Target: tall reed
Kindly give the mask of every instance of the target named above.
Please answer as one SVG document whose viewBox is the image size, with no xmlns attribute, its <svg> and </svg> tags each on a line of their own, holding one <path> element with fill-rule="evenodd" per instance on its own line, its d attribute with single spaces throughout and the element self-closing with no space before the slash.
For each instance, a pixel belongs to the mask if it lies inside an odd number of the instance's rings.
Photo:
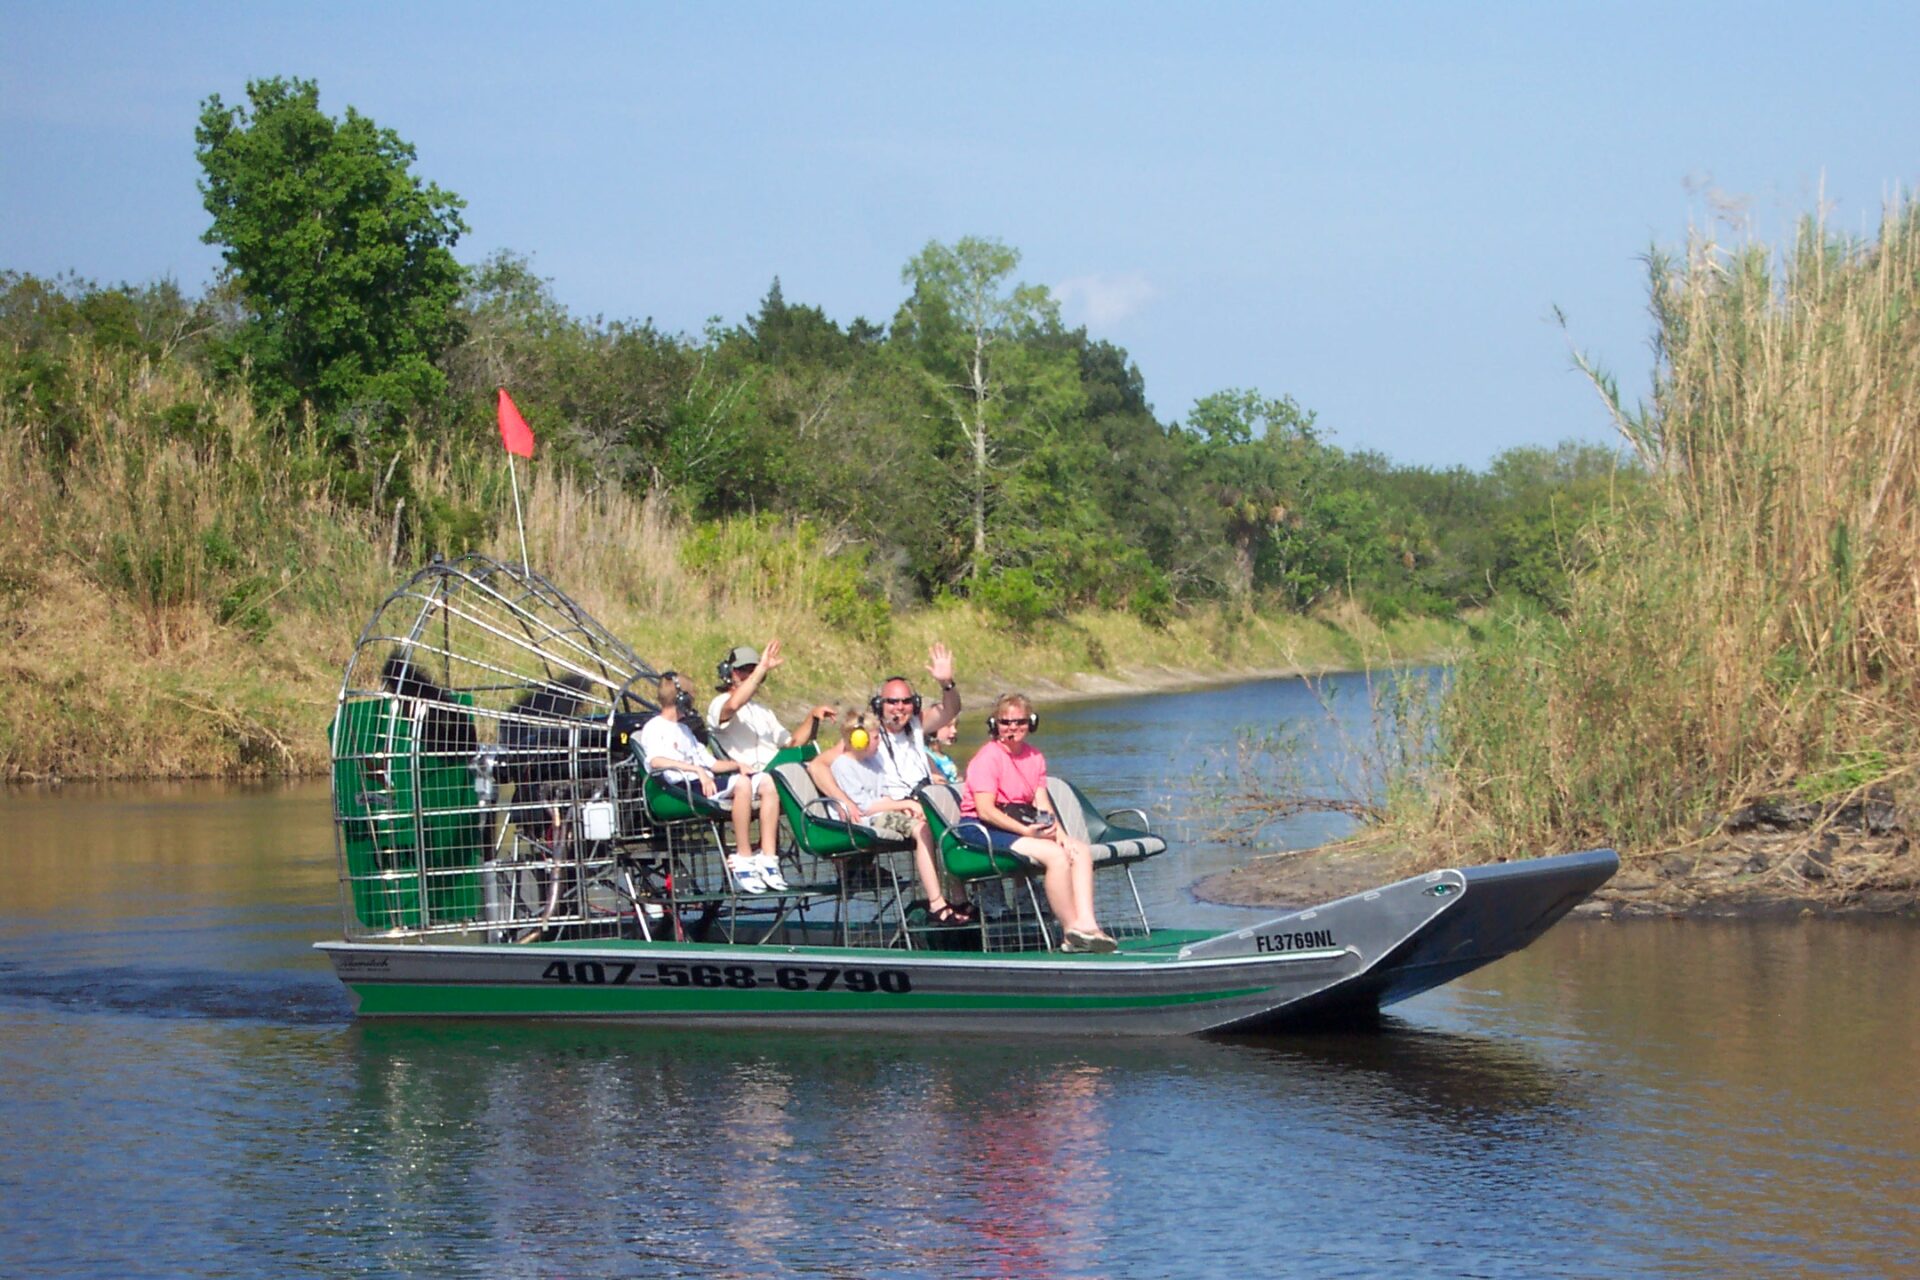
<svg viewBox="0 0 1920 1280">
<path fill-rule="evenodd" d="M 1652 403 L 1630 412 L 1612 400 L 1618 427 L 1652 478 L 1659 500 L 1651 517 L 1615 511 L 1587 531 L 1596 567 L 1577 584 L 1565 616 L 1515 618 L 1462 666 L 1445 706 L 1429 815 L 1436 827 L 1505 850 L 1611 841 L 1642 849 L 1687 840 L 1745 801 L 1793 788 L 1814 795 L 1881 777 L 1910 787 L 1920 713 L 1920 203 L 1904 197 L 1888 207 L 1875 240 L 1850 242 L 1810 218 L 1784 252 L 1693 236 L 1682 253 L 1649 258 L 1657 360 Z"/>
</svg>

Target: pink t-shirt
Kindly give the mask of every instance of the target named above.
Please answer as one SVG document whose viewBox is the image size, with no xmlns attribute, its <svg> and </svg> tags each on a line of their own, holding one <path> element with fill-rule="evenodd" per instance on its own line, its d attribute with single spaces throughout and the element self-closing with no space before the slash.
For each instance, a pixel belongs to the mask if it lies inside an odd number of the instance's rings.
<svg viewBox="0 0 1920 1280">
<path fill-rule="evenodd" d="M 975 793 L 993 793 L 996 804 L 1018 803 L 1031 804 L 1046 784 L 1045 756 L 1035 748 L 1025 747 L 1013 755 L 1001 743 L 991 742 L 982 747 L 968 764 L 962 789 L 962 813 L 976 817 Z"/>
</svg>

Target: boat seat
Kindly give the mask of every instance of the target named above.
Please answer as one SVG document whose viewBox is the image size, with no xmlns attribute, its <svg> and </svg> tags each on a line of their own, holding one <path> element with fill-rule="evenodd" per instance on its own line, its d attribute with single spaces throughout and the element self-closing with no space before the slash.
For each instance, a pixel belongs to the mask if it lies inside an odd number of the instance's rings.
<svg viewBox="0 0 1920 1280">
<path fill-rule="evenodd" d="M 1084 793 L 1065 778 L 1049 777 L 1047 787 L 1050 804 L 1066 835 L 1090 845 L 1095 866 L 1104 864 L 1125 865 L 1136 863 L 1165 852 L 1168 847 L 1166 839 L 1150 831 L 1145 811 L 1135 808 L 1122 809 L 1103 814 Z M 1123 825 L 1113 820 L 1124 817 L 1137 817 L 1138 825 Z"/>
<path fill-rule="evenodd" d="M 668 782 L 661 773 L 648 770 L 641 784 L 641 804 L 647 824 L 658 832 L 670 863 L 678 869 L 673 877 L 678 897 L 697 896 L 709 888 L 731 884 L 723 867 L 727 844 L 722 828 L 731 818 L 731 805 L 704 796 L 697 784 Z"/>
<path fill-rule="evenodd" d="M 878 918 L 884 928 L 891 917 L 893 933 L 905 939 L 904 903 L 898 869 L 889 855 L 912 850 L 913 839 L 890 836 L 867 825 L 848 822 L 840 815 L 838 804 L 820 792 L 802 761 L 804 748 L 791 748 L 792 757 L 776 762 L 769 771 L 799 854 L 829 862 L 835 870 L 838 925 L 844 945 L 853 926 L 849 903 L 857 893 L 877 893 Z"/>
<path fill-rule="evenodd" d="M 798 850 L 814 857 L 832 859 L 912 849 L 912 839 L 887 835 L 868 825 L 852 823 L 839 816 L 838 805 L 819 791 L 804 765 L 793 759 L 775 764 L 770 771 Z"/>
<path fill-rule="evenodd" d="M 643 785 L 643 801 L 649 820 L 661 826 L 679 823 L 702 822 L 731 819 L 732 811 L 730 803 L 706 796 L 695 783 L 668 782 L 660 772 L 647 771 Z"/>
<path fill-rule="evenodd" d="M 784 764 L 793 763 L 803 765 L 809 762 L 819 754 L 821 748 L 816 740 L 807 743 L 783 748 L 776 752 L 768 764 L 769 770 Z"/>
<path fill-rule="evenodd" d="M 991 849 L 986 827 L 979 819 L 962 815 L 960 791 L 951 784 L 927 782 L 922 784 L 917 793 L 934 838 L 936 851 L 947 873 L 962 881 L 1029 875 L 1040 870 L 1039 864 L 1023 855 Z"/>
</svg>

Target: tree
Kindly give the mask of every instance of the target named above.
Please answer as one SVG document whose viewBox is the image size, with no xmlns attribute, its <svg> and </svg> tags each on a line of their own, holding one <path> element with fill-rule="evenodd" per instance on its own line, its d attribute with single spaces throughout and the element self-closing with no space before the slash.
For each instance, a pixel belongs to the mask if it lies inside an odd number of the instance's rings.
<svg viewBox="0 0 1920 1280">
<path fill-rule="evenodd" d="M 225 263 L 253 315 L 237 339 L 260 402 L 290 410 L 303 401 L 325 415 L 351 406 L 391 427 L 399 411 L 429 402 L 444 391 L 446 381 L 434 361 L 459 335 L 456 310 L 463 274 L 450 249 L 467 228 L 458 215 L 463 200 L 413 175 L 414 148 L 350 107 L 339 122 L 320 112 L 315 82 L 275 78 L 248 82 L 246 106 L 227 107 L 217 94 L 204 101 L 195 141 L 205 180 L 199 185 L 213 221 L 203 240 L 222 246 Z"/>
<path fill-rule="evenodd" d="M 758 313 L 745 326 L 756 360 L 770 367 L 805 365 L 833 368 L 842 367 L 850 362 L 857 348 L 834 322 L 817 306 L 787 304 L 779 281 L 776 275 Z"/>
<path fill-rule="evenodd" d="M 1288 396 L 1269 398 L 1254 390 L 1228 389 L 1200 398 L 1188 415 L 1187 429 L 1199 442 L 1202 472 L 1225 521 L 1225 533 L 1233 555 L 1226 587 L 1235 594 L 1245 594 L 1257 586 L 1279 586 L 1293 604 L 1304 604 L 1325 587 L 1321 579 L 1306 568 L 1313 538 L 1307 518 L 1332 455 L 1319 440 L 1314 415 Z"/>
<path fill-rule="evenodd" d="M 1076 360 L 1072 351 L 1059 343 L 1048 346 L 1034 340 L 1060 334 L 1058 306 L 1045 287 L 1009 283 L 1021 255 L 998 240 L 964 237 L 950 247 L 933 241 L 903 268 L 902 279 L 914 288 L 895 323 L 895 338 L 915 354 L 941 412 L 955 425 L 964 444 L 971 551 L 970 574 L 976 578 L 988 565 L 987 523 L 998 440 L 1009 430 L 1044 430 L 1049 419 L 1077 412 L 1081 394 Z"/>
</svg>

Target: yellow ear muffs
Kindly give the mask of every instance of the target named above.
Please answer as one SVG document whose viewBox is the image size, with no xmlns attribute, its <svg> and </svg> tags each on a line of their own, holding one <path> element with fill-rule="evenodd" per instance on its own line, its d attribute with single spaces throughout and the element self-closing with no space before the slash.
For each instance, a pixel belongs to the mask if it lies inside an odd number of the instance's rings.
<svg viewBox="0 0 1920 1280">
<path fill-rule="evenodd" d="M 870 736 L 864 728 L 853 728 L 848 737 L 848 745 L 855 750 L 864 750 L 869 744 L 871 740 Z"/>
</svg>

